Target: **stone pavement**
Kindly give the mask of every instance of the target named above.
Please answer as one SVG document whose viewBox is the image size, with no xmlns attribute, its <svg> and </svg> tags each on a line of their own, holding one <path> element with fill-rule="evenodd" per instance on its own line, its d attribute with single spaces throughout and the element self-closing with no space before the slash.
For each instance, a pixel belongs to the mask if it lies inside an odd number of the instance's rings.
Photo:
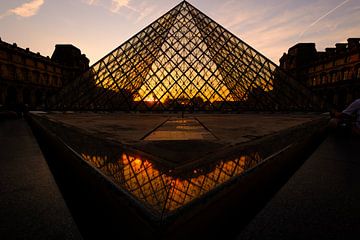
<svg viewBox="0 0 360 240">
<path fill-rule="evenodd" d="M 0 123 L 0 240 L 15 239 L 82 239 L 77 227 L 66 205 L 37 143 L 30 129 L 24 120 L 2 120 Z"/>
<path fill-rule="evenodd" d="M 240 234 L 237 239 L 251 239 L 256 240 L 277 239 L 304 239 L 308 240 L 313 239 L 359 239 L 360 229 L 360 138 L 332 134 L 327 138 L 295 174 L 290 179 L 258 214 Z"/>
</svg>

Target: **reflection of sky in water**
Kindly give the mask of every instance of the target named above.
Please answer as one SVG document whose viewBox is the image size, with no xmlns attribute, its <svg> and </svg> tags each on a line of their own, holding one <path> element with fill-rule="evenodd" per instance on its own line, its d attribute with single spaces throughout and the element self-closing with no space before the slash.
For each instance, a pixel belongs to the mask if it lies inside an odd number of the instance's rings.
<svg viewBox="0 0 360 240">
<path fill-rule="evenodd" d="M 166 215 L 200 197 L 222 184 L 228 181 L 232 178 L 240 175 L 245 171 L 257 165 L 262 159 L 258 153 L 242 156 L 233 160 L 227 161 L 222 161 L 213 166 L 211 170 L 196 169 L 187 177 L 182 178 L 174 176 L 171 171 L 162 171 L 156 168 L 150 161 L 124 153 L 115 161 L 106 156 L 94 156 L 85 152 L 81 154 L 84 159 L 100 170 L 122 188 L 130 193 L 144 205 L 157 215 Z"/>
</svg>

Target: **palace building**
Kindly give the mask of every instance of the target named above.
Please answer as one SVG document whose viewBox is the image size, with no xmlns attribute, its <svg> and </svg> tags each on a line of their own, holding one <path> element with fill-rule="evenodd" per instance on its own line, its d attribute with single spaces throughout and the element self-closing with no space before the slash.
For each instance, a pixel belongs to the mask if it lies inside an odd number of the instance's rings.
<svg viewBox="0 0 360 240">
<path fill-rule="evenodd" d="M 18 47 L 16 43 L 10 44 L 5 42 L 0 39 L 0 107 L 8 109 L 13 109 L 19 105 L 26 105 L 31 109 L 40 109 L 44 107 L 45 99 L 55 93 L 65 84 L 71 81 L 79 74 L 87 69 L 90 61 L 83 55 L 79 49 L 72 45 L 56 45 L 55 49 L 51 58 L 42 56 L 38 53 L 31 52 L 28 47 L 25 49 Z"/>
<path fill-rule="evenodd" d="M 280 61 L 280 67 L 296 77 L 300 81 L 309 87 L 316 95 L 325 99 L 335 107 L 333 108 L 342 109 L 354 100 L 360 97 L 360 38 L 349 38 L 346 43 L 337 43 L 335 48 L 326 48 L 324 52 L 318 52 L 315 47 L 315 43 L 299 43 L 289 49 L 287 55 L 285 52 Z"/>
</svg>

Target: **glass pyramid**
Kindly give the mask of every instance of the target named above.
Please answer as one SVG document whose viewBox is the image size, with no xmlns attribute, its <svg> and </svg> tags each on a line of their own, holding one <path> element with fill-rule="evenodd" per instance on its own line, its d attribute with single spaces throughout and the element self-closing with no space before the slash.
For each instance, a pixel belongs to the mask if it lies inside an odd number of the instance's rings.
<svg viewBox="0 0 360 240">
<path fill-rule="evenodd" d="M 187 2 L 183 1 L 175 7 L 93 65 L 90 69 L 72 83 L 64 87 L 49 103 L 50 109 L 93 110 L 170 111 L 223 111 L 260 110 L 266 111 L 301 110 L 314 110 L 314 106 L 310 91 L 278 68 L 275 64 Z"/>
</svg>

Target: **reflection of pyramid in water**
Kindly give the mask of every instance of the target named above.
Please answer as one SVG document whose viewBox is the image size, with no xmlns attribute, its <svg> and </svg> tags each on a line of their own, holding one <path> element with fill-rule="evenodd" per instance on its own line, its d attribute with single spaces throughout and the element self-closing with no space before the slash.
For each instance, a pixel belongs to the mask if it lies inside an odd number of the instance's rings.
<svg viewBox="0 0 360 240">
<path fill-rule="evenodd" d="M 195 110 L 305 110 L 313 107 L 307 90 L 280 70 L 269 60 L 188 3 L 184 1 L 92 66 L 88 72 L 66 87 L 54 98 L 51 107 L 58 109 L 111 110 L 178 110 L 182 109 Z"/>
</svg>

